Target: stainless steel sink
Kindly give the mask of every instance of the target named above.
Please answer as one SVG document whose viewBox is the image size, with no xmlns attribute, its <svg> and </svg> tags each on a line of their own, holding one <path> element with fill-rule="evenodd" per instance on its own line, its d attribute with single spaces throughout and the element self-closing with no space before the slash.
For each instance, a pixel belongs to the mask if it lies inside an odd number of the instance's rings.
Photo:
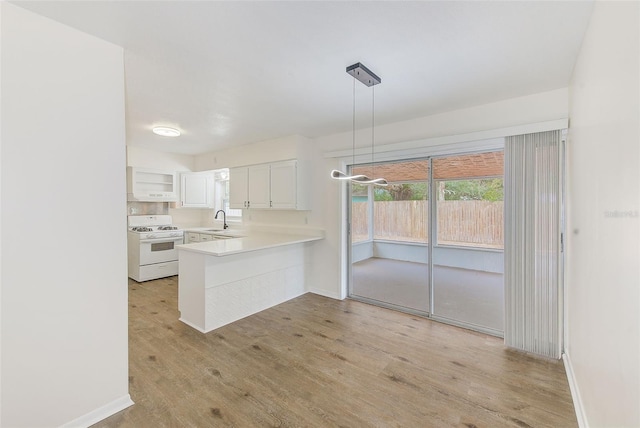
<svg viewBox="0 0 640 428">
<path fill-rule="evenodd" d="M 237 231 L 233 231 L 226 229 L 202 229 L 201 232 L 210 235 L 214 239 L 224 239 L 239 238 L 243 235 L 237 235 Z"/>
</svg>

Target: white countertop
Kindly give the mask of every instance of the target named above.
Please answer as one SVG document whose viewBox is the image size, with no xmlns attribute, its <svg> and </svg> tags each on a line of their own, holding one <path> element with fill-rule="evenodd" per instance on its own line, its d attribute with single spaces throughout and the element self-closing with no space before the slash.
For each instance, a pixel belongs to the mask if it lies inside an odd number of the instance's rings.
<svg viewBox="0 0 640 428">
<path fill-rule="evenodd" d="M 246 231 L 242 229 L 234 229 L 230 228 L 228 229 L 224 229 L 217 227 L 211 226 L 205 227 L 189 227 L 182 229 L 187 233 L 192 232 L 197 233 L 201 233 L 218 235 L 222 235 L 236 237 L 243 237 L 247 235 Z"/>
<path fill-rule="evenodd" d="M 256 232 L 252 231 L 246 236 L 229 239 L 221 239 L 210 241 L 179 245 L 175 247 L 180 251 L 190 251 L 215 256 L 224 256 L 288 245 L 315 241 L 323 239 L 323 236 L 303 234 L 292 234 L 261 232 Z M 228 230 L 223 233 L 213 232 L 211 233 L 222 234 L 232 237 L 234 233 L 240 234 L 239 231 Z M 188 231 L 200 232 L 207 232 L 200 228 L 193 228 L 184 230 Z"/>
</svg>

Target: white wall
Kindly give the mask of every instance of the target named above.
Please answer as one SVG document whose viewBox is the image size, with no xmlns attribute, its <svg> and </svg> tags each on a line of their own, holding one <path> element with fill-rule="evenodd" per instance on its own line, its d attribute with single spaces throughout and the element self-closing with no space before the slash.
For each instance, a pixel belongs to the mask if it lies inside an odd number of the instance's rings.
<svg viewBox="0 0 640 428">
<path fill-rule="evenodd" d="M 430 116 L 377 126 L 375 131 L 376 145 L 384 145 L 424 139 L 464 134 L 554 120 L 568 117 L 567 88 L 561 88 L 555 90 L 462 109 Z M 352 149 L 352 131 L 333 135 L 317 139 L 324 153 L 343 149 Z M 357 139 L 357 144 L 369 145 L 371 140 L 365 137 Z M 362 130 L 363 136 L 370 135 L 370 128 Z"/>
<path fill-rule="evenodd" d="M 584 417 L 583 426 L 600 427 L 640 427 L 640 287 L 639 193 L 640 189 L 639 110 L 639 16 L 640 10 L 638 2 L 596 2 L 593 13 L 574 71 L 570 88 L 569 177 L 569 211 L 567 265 L 567 352 L 569 368 L 573 375 L 574 389 L 579 395 L 575 401 Z"/>
<path fill-rule="evenodd" d="M 2 56 L 3 48 L 1 43 L 3 31 L 3 9 L 0 4 L 0 167 L 2 164 L 2 137 L 3 133 L 2 126 L 2 87 Z M 2 319 L 2 266 L 3 262 L 1 241 L 2 243 L 2 188 L 3 186 L 2 175 L 0 172 L 0 334 L 3 330 Z M 2 388 L 2 339 L 0 335 L 0 427 L 2 424 L 2 405 L 3 401 Z"/>
<path fill-rule="evenodd" d="M 307 158 L 312 145 L 312 141 L 304 137 L 293 135 L 287 137 L 250 144 L 209 153 L 197 156 L 196 163 L 197 170 L 208 170 L 273 162 L 281 160 Z"/>
<path fill-rule="evenodd" d="M 132 146 L 127 146 L 126 149 L 127 156 L 126 165 L 144 168 L 173 171 L 200 171 L 196 169 L 196 156 L 163 152 Z"/>
<path fill-rule="evenodd" d="M 499 273 L 504 273 L 504 251 L 474 248 L 439 246 L 434 247 L 433 260 L 434 265 L 452 267 L 486 272 Z M 376 257 L 397 260 L 419 263 L 428 263 L 429 248 L 427 244 L 407 243 L 399 242 L 381 241 L 375 240 L 372 246 L 372 253 L 369 257 Z M 361 257 L 364 255 L 359 254 L 359 259 L 353 257 L 354 262 L 368 257 Z"/>
<path fill-rule="evenodd" d="M 353 243 L 351 251 L 351 262 L 355 263 L 369 259 L 374 257 L 374 241 L 362 241 L 362 242 Z"/>
<path fill-rule="evenodd" d="M 1 169 L 1 289 L 2 411 L 0 426 L 7 427 L 58 426 L 75 420 L 85 425 L 131 404 L 128 392 L 126 229 L 124 96 L 123 49 L 1 1 L 1 133 L 0 137 Z"/>
</svg>

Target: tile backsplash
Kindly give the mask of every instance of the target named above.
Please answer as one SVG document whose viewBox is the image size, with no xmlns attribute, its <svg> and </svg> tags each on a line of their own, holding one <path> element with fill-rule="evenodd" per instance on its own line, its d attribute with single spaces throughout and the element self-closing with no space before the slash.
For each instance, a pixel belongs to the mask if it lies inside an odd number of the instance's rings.
<svg viewBox="0 0 640 428">
<path fill-rule="evenodd" d="M 169 213 L 169 203 L 163 202 L 127 202 L 127 215 L 165 215 Z"/>
</svg>

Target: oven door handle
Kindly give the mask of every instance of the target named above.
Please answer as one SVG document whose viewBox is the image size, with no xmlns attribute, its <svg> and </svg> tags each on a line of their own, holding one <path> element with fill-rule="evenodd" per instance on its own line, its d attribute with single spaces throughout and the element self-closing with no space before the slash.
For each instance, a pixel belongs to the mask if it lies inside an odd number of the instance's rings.
<svg viewBox="0 0 640 428">
<path fill-rule="evenodd" d="M 152 243 L 169 242 L 173 241 L 174 242 L 181 242 L 183 241 L 183 237 L 169 237 L 165 238 L 140 239 L 140 243 Z"/>
</svg>

